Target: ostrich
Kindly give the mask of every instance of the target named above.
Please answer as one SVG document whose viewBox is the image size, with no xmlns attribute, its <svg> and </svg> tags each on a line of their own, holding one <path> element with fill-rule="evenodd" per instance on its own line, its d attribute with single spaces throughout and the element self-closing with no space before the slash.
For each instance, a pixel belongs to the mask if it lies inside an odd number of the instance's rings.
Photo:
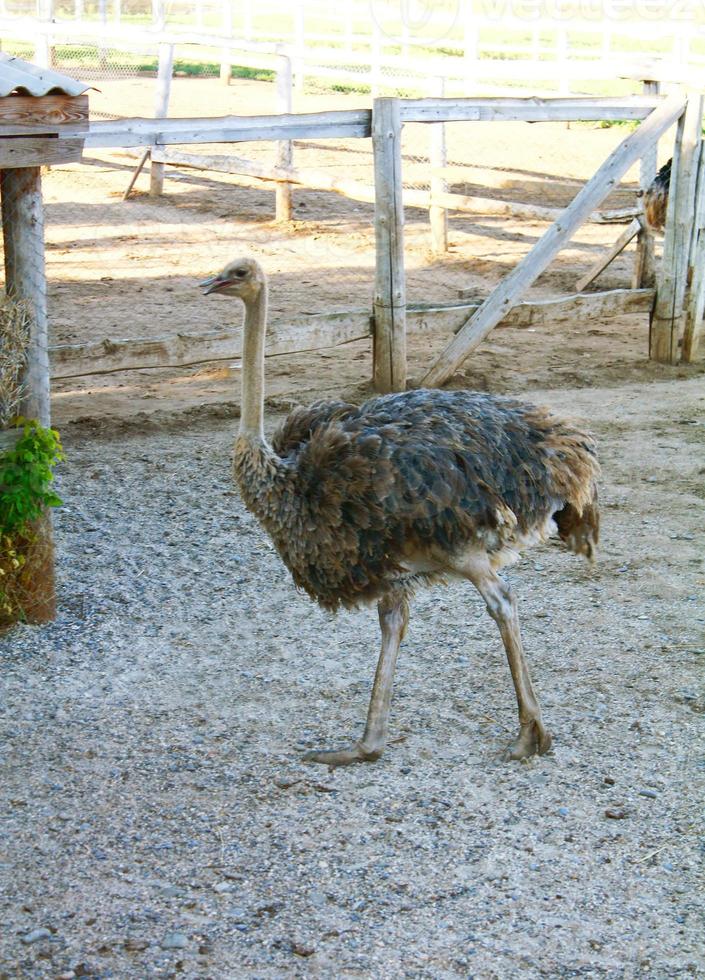
<svg viewBox="0 0 705 980">
<path fill-rule="evenodd" d="M 671 175 L 672 160 L 669 160 L 658 172 L 656 176 L 644 193 L 644 212 L 647 224 L 653 231 L 663 232 L 665 225 L 669 195 Z"/>
<path fill-rule="evenodd" d="M 499 627 L 519 704 L 519 733 L 505 755 L 514 760 L 549 751 L 551 743 L 523 654 L 515 597 L 497 572 L 526 546 L 546 539 L 555 528 L 569 549 L 592 560 L 598 536 L 595 447 L 590 435 L 540 409 L 510 398 L 463 391 L 415 390 L 372 398 L 359 407 L 339 401 L 319 402 L 293 411 L 268 444 L 263 431 L 264 355 L 267 309 L 267 282 L 260 265 L 250 257 L 235 261 L 201 284 L 206 292 L 238 297 L 245 306 L 241 420 L 234 451 L 234 473 L 245 503 L 268 533 L 297 586 L 329 611 L 377 602 L 382 641 L 363 738 L 347 748 L 308 752 L 304 760 L 334 766 L 378 760 L 385 747 L 395 661 L 409 618 L 409 601 L 417 586 L 459 577 L 473 583 Z"/>
</svg>

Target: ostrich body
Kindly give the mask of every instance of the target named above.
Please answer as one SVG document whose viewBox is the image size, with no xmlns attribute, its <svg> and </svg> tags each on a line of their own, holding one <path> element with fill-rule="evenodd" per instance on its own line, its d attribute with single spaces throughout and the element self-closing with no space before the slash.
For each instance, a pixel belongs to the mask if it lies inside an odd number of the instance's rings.
<svg viewBox="0 0 705 980">
<path fill-rule="evenodd" d="M 263 392 L 267 291 L 265 276 L 256 261 L 242 258 L 202 284 L 207 291 L 240 297 L 245 306 L 241 423 L 234 451 L 234 472 L 245 503 L 266 530 L 298 586 L 329 611 L 377 602 L 382 635 L 382 645 L 363 738 L 349 748 L 308 753 L 307 760 L 335 765 L 379 759 L 385 746 L 395 661 L 409 619 L 409 600 L 417 586 L 462 576 L 477 588 L 499 628 L 508 658 L 518 702 L 520 730 L 507 755 L 516 759 L 549 750 L 551 738 L 543 723 L 522 647 L 515 598 L 497 572 L 525 546 L 546 539 L 555 528 L 569 548 L 592 559 L 598 533 L 595 479 L 599 470 L 591 437 L 543 410 L 512 399 L 462 391 L 419 390 L 373 398 L 359 407 L 341 402 L 321 402 L 293 411 L 268 445 L 263 432 Z"/>
<path fill-rule="evenodd" d="M 644 212 L 647 224 L 653 231 L 663 232 L 665 226 L 670 187 L 672 160 L 669 160 L 658 172 L 656 176 L 644 193 Z"/>
</svg>

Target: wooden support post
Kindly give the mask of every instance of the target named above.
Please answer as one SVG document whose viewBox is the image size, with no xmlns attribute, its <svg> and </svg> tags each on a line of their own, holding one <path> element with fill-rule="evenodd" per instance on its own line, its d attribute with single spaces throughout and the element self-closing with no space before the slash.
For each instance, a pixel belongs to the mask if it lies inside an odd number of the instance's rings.
<svg viewBox="0 0 705 980">
<path fill-rule="evenodd" d="M 701 140 L 697 156 L 696 199 L 695 221 L 691 243 L 691 252 L 689 264 L 689 291 L 687 299 L 682 351 L 683 362 L 692 362 L 697 356 L 703 329 L 703 315 L 705 311 L 705 143 Z"/>
<path fill-rule="evenodd" d="M 107 23 L 107 0 L 98 0 L 98 10 L 101 29 L 101 35 L 98 49 L 99 61 L 99 66 L 102 71 L 107 70 L 107 50 L 103 43 L 108 34 Z"/>
<path fill-rule="evenodd" d="M 701 95 L 691 92 L 688 97 L 686 111 L 680 116 L 673 160 L 662 260 L 657 278 L 657 296 L 651 321 L 649 351 L 651 359 L 664 363 L 677 364 L 679 359 L 679 344 L 684 321 L 684 302 L 686 294 L 690 249 L 694 221 L 696 152 L 701 140 L 703 99 Z"/>
<path fill-rule="evenodd" d="M 231 50 L 229 47 L 222 50 L 219 78 L 224 85 L 229 85 L 232 73 L 232 57 Z M 222 14 L 223 22 L 222 27 L 224 37 L 228 38 L 232 37 L 233 25 L 233 14 L 231 0 L 222 0 Z"/>
<path fill-rule="evenodd" d="M 166 118 L 168 110 L 173 69 L 174 48 L 173 44 L 161 43 L 159 47 L 159 63 L 155 104 L 155 118 Z M 161 195 L 163 191 L 164 173 L 165 165 L 160 156 L 160 148 L 154 145 L 151 150 L 150 187 L 149 193 L 150 197 L 156 197 Z"/>
<path fill-rule="evenodd" d="M 40 173 L 40 167 L 1 170 L 3 233 L 5 257 L 6 291 L 10 297 L 27 300 L 32 306 L 34 322 L 28 357 L 21 411 L 26 417 L 36 419 L 46 427 L 50 421 L 49 372 L 45 265 L 44 260 L 44 223 Z"/>
<path fill-rule="evenodd" d="M 638 219 L 633 219 L 631 223 L 619 237 L 613 246 L 591 267 L 589 271 L 576 282 L 575 288 L 577 292 L 581 291 L 594 281 L 640 232 L 642 225 Z"/>
<path fill-rule="evenodd" d="M 381 29 L 374 15 L 372 18 L 372 31 L 370 51 L 370 71 L 369 82 L 373 99 L 379 96 L 381 81 L 381 67 L 382 45 Z"/>
<path fill-rule="evenodd" d="M 463 24 L 463 72 L 465 87 L 465 94 L 469 95 L 477 82 L 478 58 L 478 30 L 472 0 L 464 0 L 462 8 Z"/>
<path fill-rule="evenodd" d="M 37 419 L 43 427 L 50 425 L 50 398 L 43 211 L 40 168 L 31 167 L 0 170 L 0 183 L 5 261 L 6 289 L 9 296 L 27 301 L 31 306 L 33 314 L 26 369 L 22 380 L 23 390 L 19 411 L 27 418 Z M 55 616 L 55 590 L 51 517 L 47 514 L 35 525 L 33 538 L 24 557 L 22 609 L 27 621 L 35 623 L 48 622 Z"/>
<path fill-rule="evenodd" d="M 423 379 L 424 385 L 439 385 L 448 379 L 467 356 L 507 314 L 519 300 L 522 294 L 538 277 L 594 209 L 622 178 L 632 164 L 640 158 L 646 148 L 673 124 L 683 111 L 684 98 L 679 95 L 668 99 L 650 114 L 640 127 L 621 143 L 575 197 L 571 204 L 544 234 L 535 246 L 491 294 L 439 356 Z"/>
<path fill-rule="evenodd" d="M 253 17 L 252 0 L 246 0 L 242 3 L 243 13 L 243 31 L 244 39 L 249 42 L 254 39 Z"/>
<path fill-rule="evenodd" d="M 294 5 L 294 43 L 296 54 L 294 65 L 294 71 L 295 85 L 297 93 L 303 93 L 305 77 L 305 13 L 303 0 Z"/>
<path fill-rule="evenodd" d="M 291 59 L 282 54 L 279 59 L 279 63 L 276 78 L 277 113 L 283 113 L 288 114 L 292 112 L 292 88 L 293 84 Z M 286 223 L 292 220 L 292 184 L 279 182 L 276 186 L 276 221 L 280 223 Z M 291 169 L 293 165 L 293 142 L 288 140 L 281 140 L 277 144 L 276 166 L 285 169 Z"/>
<path fill-rule="evenodd" d="M 635 263 L 632 281 L 632 288 L 653 287 L 655 279 L 654 235 L 646 223 L 642 220 L 637 240 Z M 650 185 L 655 177 L 657 172 L 658 141 L 655 141 L 642 158 L 640 168 L 640 187 L 643 194 Z M 658 96 L 660 92 L 660 85 L 659 81 L 643 80 L 643 95 L 648 96 Z"/>
<path fill-rule="evenodd" d="M 51 22 L 53 17 L 53 0 L 38 0 L 37 7 L 37 15 L 39 23 L 39 29 L 37 33 L 35 42 L 34 59 L 35 63 L 44 68 L 51 68 L 53 63 L 53 51 L 48 30 L 48 26 Z"/>
<path fill-rule="evenodd" d="M 447 160 L 445 128 L 445 124 L 441 122 L 429 125 L 430 139 L 429 158 L 432 174 L 430 184 L 430 196 L 431 204 L 429 211 L 432 239 L 432 247 L 434 254 L 440 255 L 446 253 L 448 248 L 448 216 L 445 208 L 434 202 L 434 195 L 447 193 L 446 181 L 439 175 L 439 171 L 446 166 Z M 443 98 L 445 87 L 445 81 L 441 76 L 436 83 L 436 89 L 435 94 Z"/>
<path fill-rule="evenodd" d="M 374 309 L 373 380 L 375 389 L 380 392 L 403 391 L 406 387 L 406 302 L 404 264 L 401 135 L 399 100 L 395 98 L 374 99 L 372 126 L 375 184 L 375 214 L 376 270 Z"/>
</svg>

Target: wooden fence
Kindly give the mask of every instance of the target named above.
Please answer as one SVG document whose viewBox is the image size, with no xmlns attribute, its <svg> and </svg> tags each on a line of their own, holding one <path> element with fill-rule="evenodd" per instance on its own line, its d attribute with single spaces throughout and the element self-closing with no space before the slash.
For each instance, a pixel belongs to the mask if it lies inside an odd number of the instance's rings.
<svg viewBox="0 0 705 980">
<path fill-rule="evenodd" d="M 273 326 L 267 341 L 269 354 L 314 350 L 372 337 L 374 345 L 374 382 L 378 391 L 402 390 L 406 385 L 406 331 L 445 330 L 450 340 L 422 381 L 428 385 L 442 384 L 493 328 L 501 323 L 520 326 L 575 317 L 585 321 L 653 309 L 650 356 L 671 363 L 693 359 L 699 339 L 705 290 L 705 209 L 702 204 L 705 181 L 705 159 L 698 134 L 703 105 L 699 95 L 674 94 L 667 98 L 591 99 L 377 99 L 372 110 L 207 119 L 139 119 L 94 123 L 80 131 L 87 147 L 156 147 L 161 151 L 174 144 L 264 140 L 285 143 L 294 138 L 371 138 L 373 146 L 376 254 L 376 277 L 373 309 L 305 317 Z M 432 305 L 407 304 L 404 270 L 402 128 L 407 121 L 437 126 L 446 121 L 599 119 L 604 117 L 642 120 L 639 126 L 617 147 L 527 255 L 482 303 L 458 302 Z M 637 160 L 653 158 L 653 145 L 675 122 L 678 126 L 662 268 L 656 288 L 631 289 L 562 297 L 544 302 L 525 302 L 524 293 Z M 180 335 L 150 340 L 122 340 L 52 348 L 50 354 L 54 378 L 145 367 L 176 366 L 241 356 L 240 330 L 197 336 Z M 6 119 L 1 127 L 7 136 L 52 135 L 59 141 L 75 138 L 72 122 L 37 128 Z M 307 176 L 281 165 L 272 179 L 290 184 Z M 444 199 L 430 194 L 432 207 L 446 206 Z M 350 192 L 342 186 L 328 189 Z"/>
<path fill-rule="evenodd" d="M 704 24 L 694 24 L 665 5 L 642 5 L 639 16 L 630 18 L 613 4 L 604 4 L 602 17 L 550 16 L 527 4 L 503 4 L 489 10 L 471 0 L 456 0 L 452 20 L 431 36 L 406 13 L 397 24 L 384 22 L 389 10 L 371 8 L 369 2 L 347 3 L 335 15 L 313 0 L 258 4 L 251 0 L 218 0 L 216 5 L 197 0 L 191 5 L 193 21 L 170 22 L 171 11 L 164 0 L 152 0 L 150 15 L 134 20 L 137 11 L 132 3 L 129 20 L 123 17 L 121 0 L 99 0 L 91 17 L 83 0 L 76 0 L 72 17 L 63 2 L 38 0 L 36 17 L 10 17 L 5 3 L 0 0 L 0 26 L 5 37 L 20 30 L 35 41 L 35 62 L 49 66 L 53 44 L 90 38 L 114 49 L 135 50 L 136 46 L 153 47 L 156 37 L 167 30 L 180 34 L 179 44 L 197 45 L 205 57 L 221 58 L 221 77 L 227 81 L 233 61 L 233 45 L 267 56 L 278 44 L 293 61 L 295 85 L 300 88 L 306 78 L 369 86 L 374 96 L 387 84 L 416 85 L 429 94 L 437 76 L 477 88 L 478 81 L 505 86 L 521 78 L 528 83 L 548 85 L 558 94 L 566 94 L 577 84 L 615 79 L 624 71 L 634 72 L 648 58 L 666 61 L 673 75 L 687 68 L 701 72 L 705 61 L 699 41 L 703 36 Z M 336 25 L 337 30 L 321 29 L 321 21 Z M 590 14 L 599 15 L 601 5 L 595 4 Z M 442 11 L 441 3 L 430 14 Z"/>
</svg>

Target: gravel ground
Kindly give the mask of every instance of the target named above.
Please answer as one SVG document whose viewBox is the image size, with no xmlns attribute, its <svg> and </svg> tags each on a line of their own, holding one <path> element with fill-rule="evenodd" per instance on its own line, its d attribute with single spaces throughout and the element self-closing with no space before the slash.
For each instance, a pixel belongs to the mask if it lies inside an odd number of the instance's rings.
<svg viewBox="0 0 705 980">
<path fill-rule="evenodd" d="M 45 628 L 20 627 L 2 638 L 4 775 L 2 783 L 0 977 L 479 977 L 704 977 L 701 817 L 705 773 L 702 757 L 703 573 L 703 384 L 697 379 L 596 390 L 535 392 L 533 398 L 588 417 L 601 443 L 604 466 L 604 554 L 596 569 L 552 546 L 536 549 L 508 574 L 518 593 L 527 650 L 556 746 L 553 754 L 518 765 L 501 762 L 501 751 L 515 730 L 515 701 L 499 638 L 478 597 L 463 583 L 419 594 L 400 659 L 389 750 L 378 764 L 330 772 L 298 762 L 303 749 L 345 740 L 361 730 L 378 644 L 376 614 L 367 611 L 330 618 L 296 593 L 278 558 L 231 486 L 228 458 L 234 423 L 213 419 L 101 431 L 68 425 L 61 491 L 67 504 L 56 515 L 61 595 L 60 618 Z"/>
</svg>

